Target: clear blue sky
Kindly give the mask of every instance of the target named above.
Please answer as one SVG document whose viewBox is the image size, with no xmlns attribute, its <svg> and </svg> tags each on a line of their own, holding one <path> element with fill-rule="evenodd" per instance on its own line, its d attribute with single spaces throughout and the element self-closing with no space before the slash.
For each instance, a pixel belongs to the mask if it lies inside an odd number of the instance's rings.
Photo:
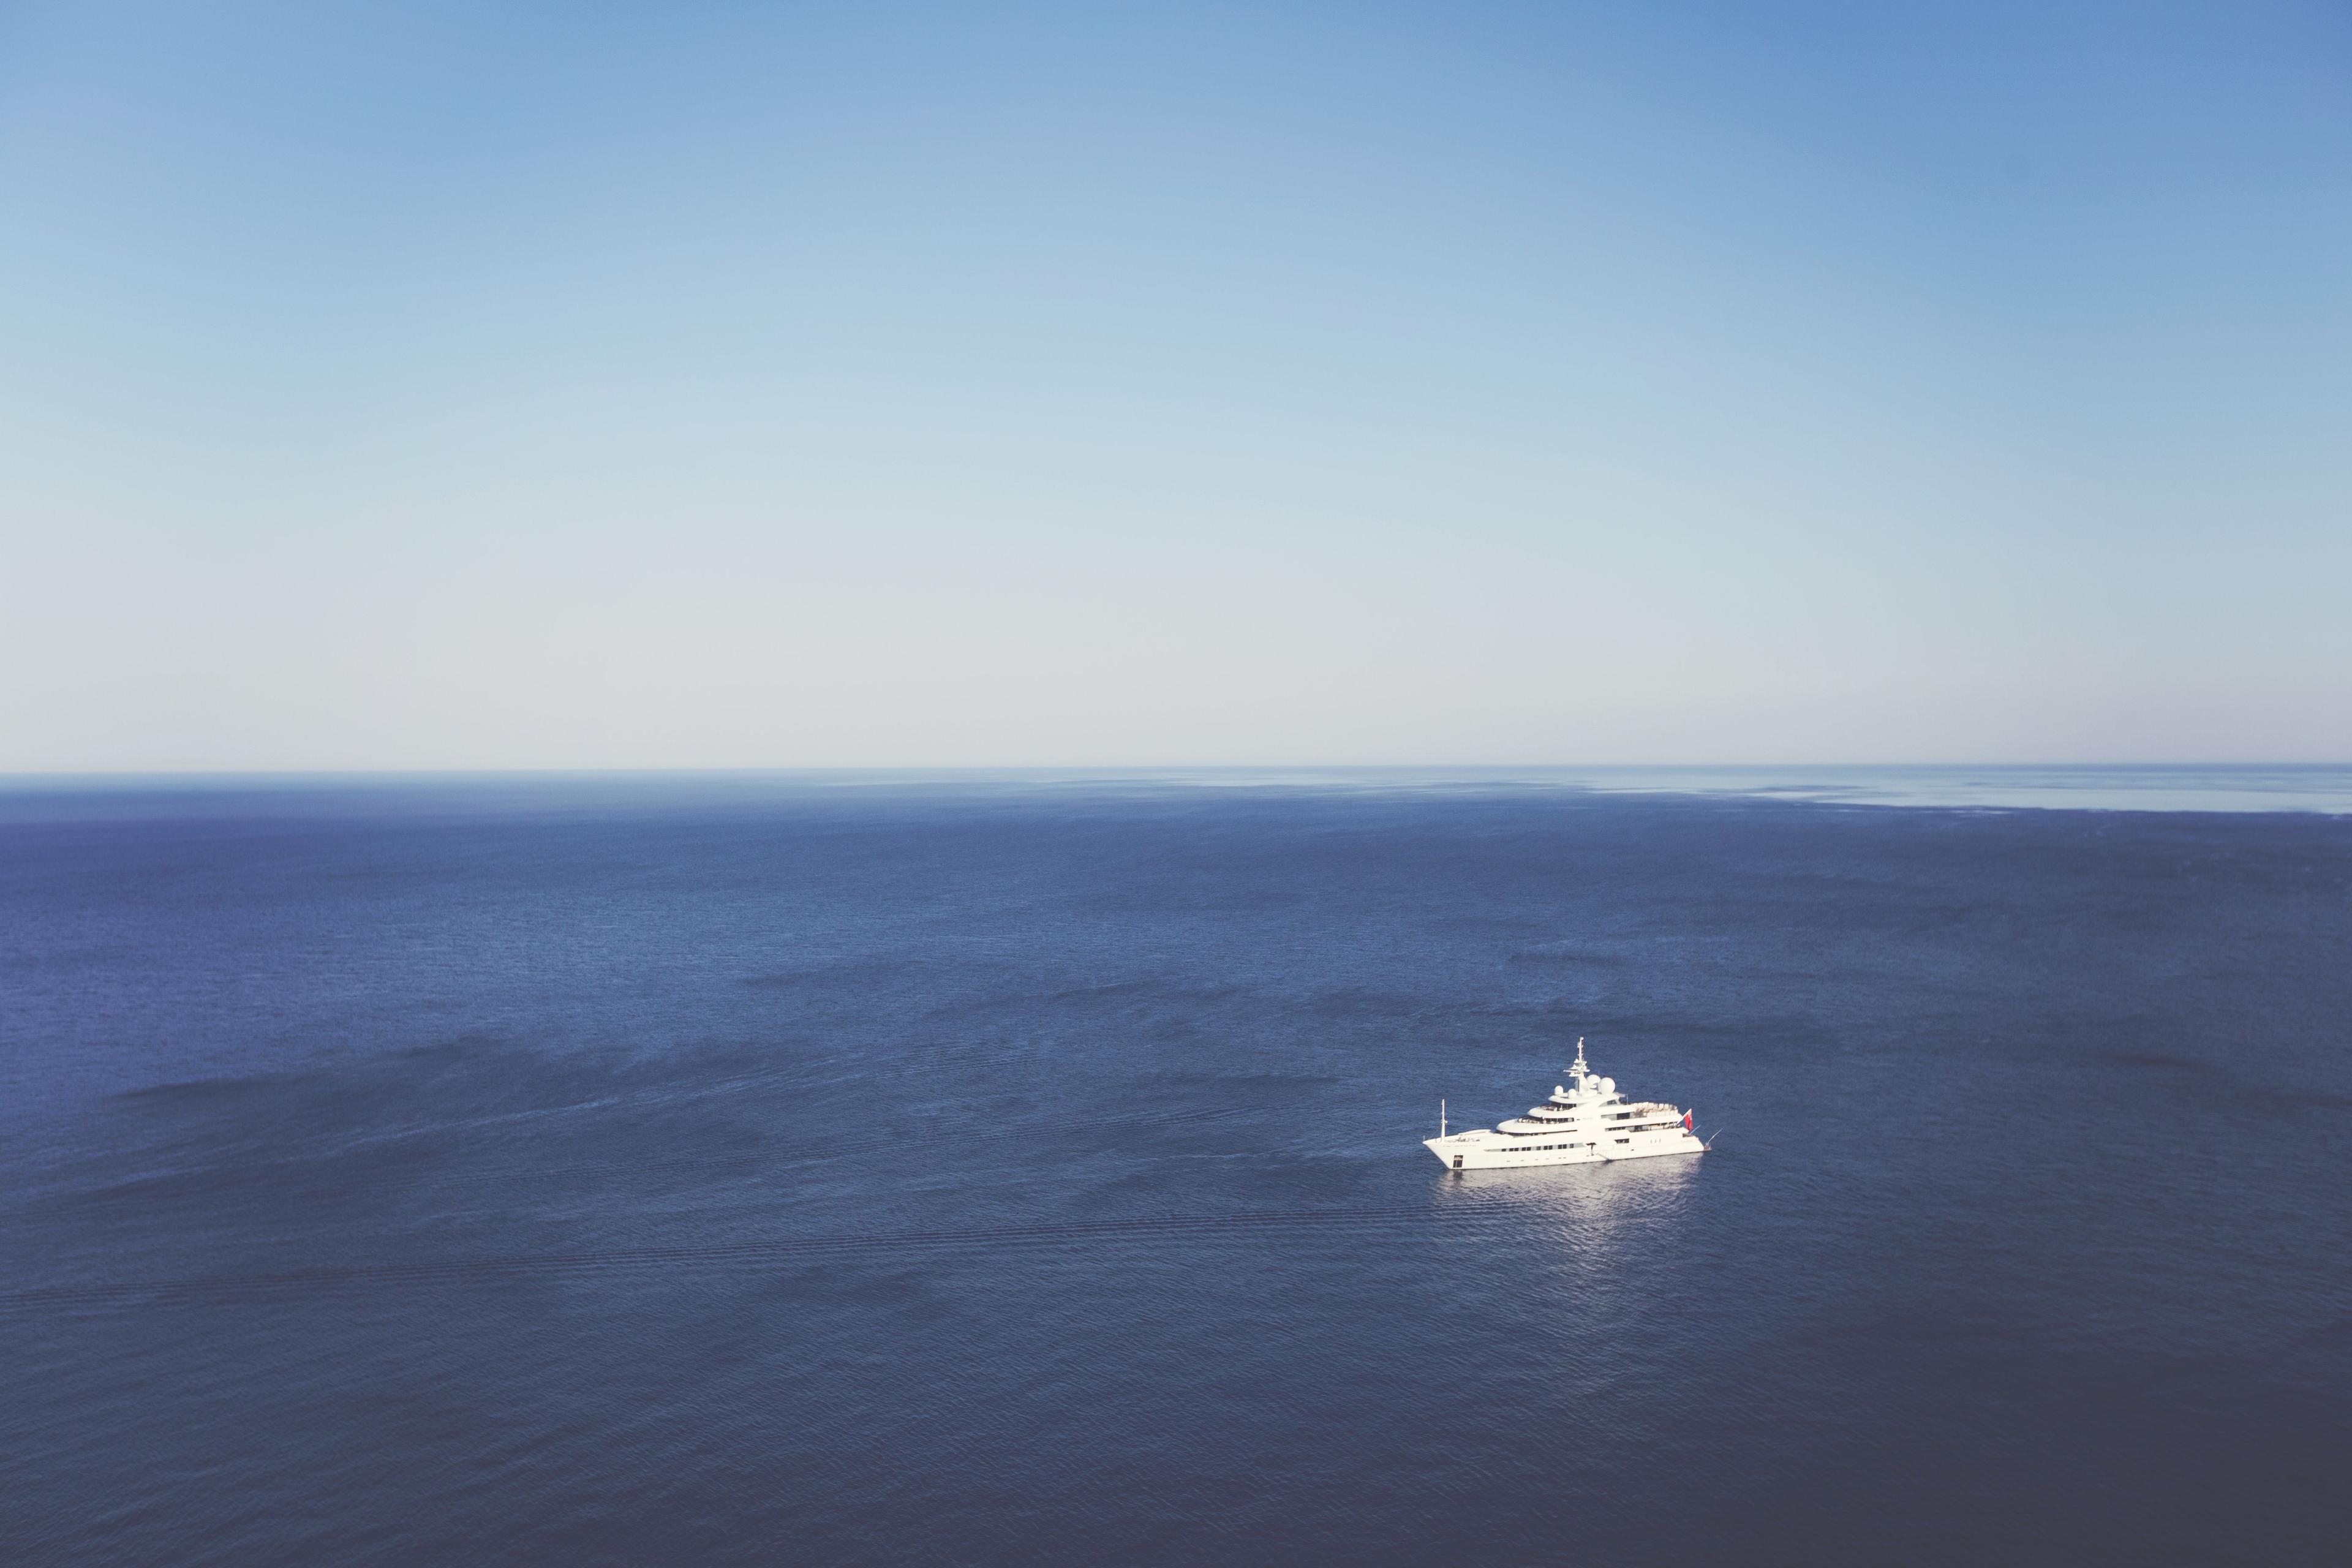
<svg viewBox="0 0 2352 1568">
<path fill-rule="evenodd" d="M 2352 758 L 2352 8 L 2342 5 L 1218 5 L 243 4 L 0 3 L 0 769 L 1480 762 Z"/>
</svg>

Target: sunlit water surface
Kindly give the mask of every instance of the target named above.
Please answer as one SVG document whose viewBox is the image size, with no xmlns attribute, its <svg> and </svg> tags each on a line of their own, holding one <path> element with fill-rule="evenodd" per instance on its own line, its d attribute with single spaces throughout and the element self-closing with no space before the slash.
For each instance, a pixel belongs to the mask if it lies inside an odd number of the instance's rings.
<svg viewBox="0 0 2352 1568">
<path fill-rule="evenodd" d="M 12 1562 L 190 1563 L 2336 1562 L 2351 1468 L 2352 837 L 2343 777 L 2308 769 L 2260 779 L 1413 774 L 42 783 L 0 789 L 0 1228 L 9 1396 L 0 1402 L 0 1527 Z M 1580 1037 L 1626 1089 L 1694 1106 L 1713 1153 L 1599 1168 L 1449 1175 L 1421 1147 L 1444 1096 L 1458 1124 L 1491 1123 L 1549 1089 Z M 2163 810 L 2267 791 L 2263 812 Z"/>
</svg>

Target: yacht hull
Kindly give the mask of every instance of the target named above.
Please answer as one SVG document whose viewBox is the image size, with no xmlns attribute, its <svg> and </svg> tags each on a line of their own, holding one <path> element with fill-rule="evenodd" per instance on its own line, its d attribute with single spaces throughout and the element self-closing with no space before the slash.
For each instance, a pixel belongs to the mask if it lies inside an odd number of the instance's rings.
<svg viewBox="0 0 2352 1568">
<path fill-rule="evenodd" d="M 1628 1142 L 1612 1147 L 1543 1148 L 1514 1147 L 1509 1143 L 1494 1142 L 1495 1134 L 1466 1133 L 1423 1141 L 1425 1147 L 1448 1168 L 1466 1170 L 1569 1165 L 1676 1155 L 1697 1155 L 1706 1152 L 1706 1144 L 1688 1131 L 1676 1128 L 1671 1135 L 1636 1136 Z"/>
</svg>

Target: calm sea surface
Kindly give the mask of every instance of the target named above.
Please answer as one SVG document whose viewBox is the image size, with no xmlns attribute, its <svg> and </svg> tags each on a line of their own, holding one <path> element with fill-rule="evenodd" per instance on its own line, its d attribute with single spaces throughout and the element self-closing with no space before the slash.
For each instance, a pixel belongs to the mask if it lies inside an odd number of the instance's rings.
<svg viewBox="0 0 2352 1568">
<path fill-rule="evenodd" d="M 1997 771 L 1927 775 L 777 777 L 6 784 L 0 795 L 0 1558 L 13 1563 L 1735 1563 L 2341 1562 L 2352 1508 L 2352 778 L 2342 770 L 2040 776 Z M 1444 1096 L 1458 1125 L 1487 1125 L 1549 1091 L 1580 1037 L 1626 1090 L 1695 1106 L 1710 1155 L 1596 1168 L 1452 1175 L 1421 1148 Z"/>
</svg>

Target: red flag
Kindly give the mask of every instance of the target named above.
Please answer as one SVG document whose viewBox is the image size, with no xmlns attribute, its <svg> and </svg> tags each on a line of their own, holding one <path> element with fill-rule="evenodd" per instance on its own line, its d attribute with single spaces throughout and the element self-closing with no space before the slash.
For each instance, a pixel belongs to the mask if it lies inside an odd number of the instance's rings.
<svg viewBox="0 0 2352 1568">
<path fill-rule="evenodd" d="M 1684 1119 L 1686 1131 L 1693 1131 L 1693 1119 L 1695 1112 L 1691 1110 L 1686 1110 Z"/>
</svg>

